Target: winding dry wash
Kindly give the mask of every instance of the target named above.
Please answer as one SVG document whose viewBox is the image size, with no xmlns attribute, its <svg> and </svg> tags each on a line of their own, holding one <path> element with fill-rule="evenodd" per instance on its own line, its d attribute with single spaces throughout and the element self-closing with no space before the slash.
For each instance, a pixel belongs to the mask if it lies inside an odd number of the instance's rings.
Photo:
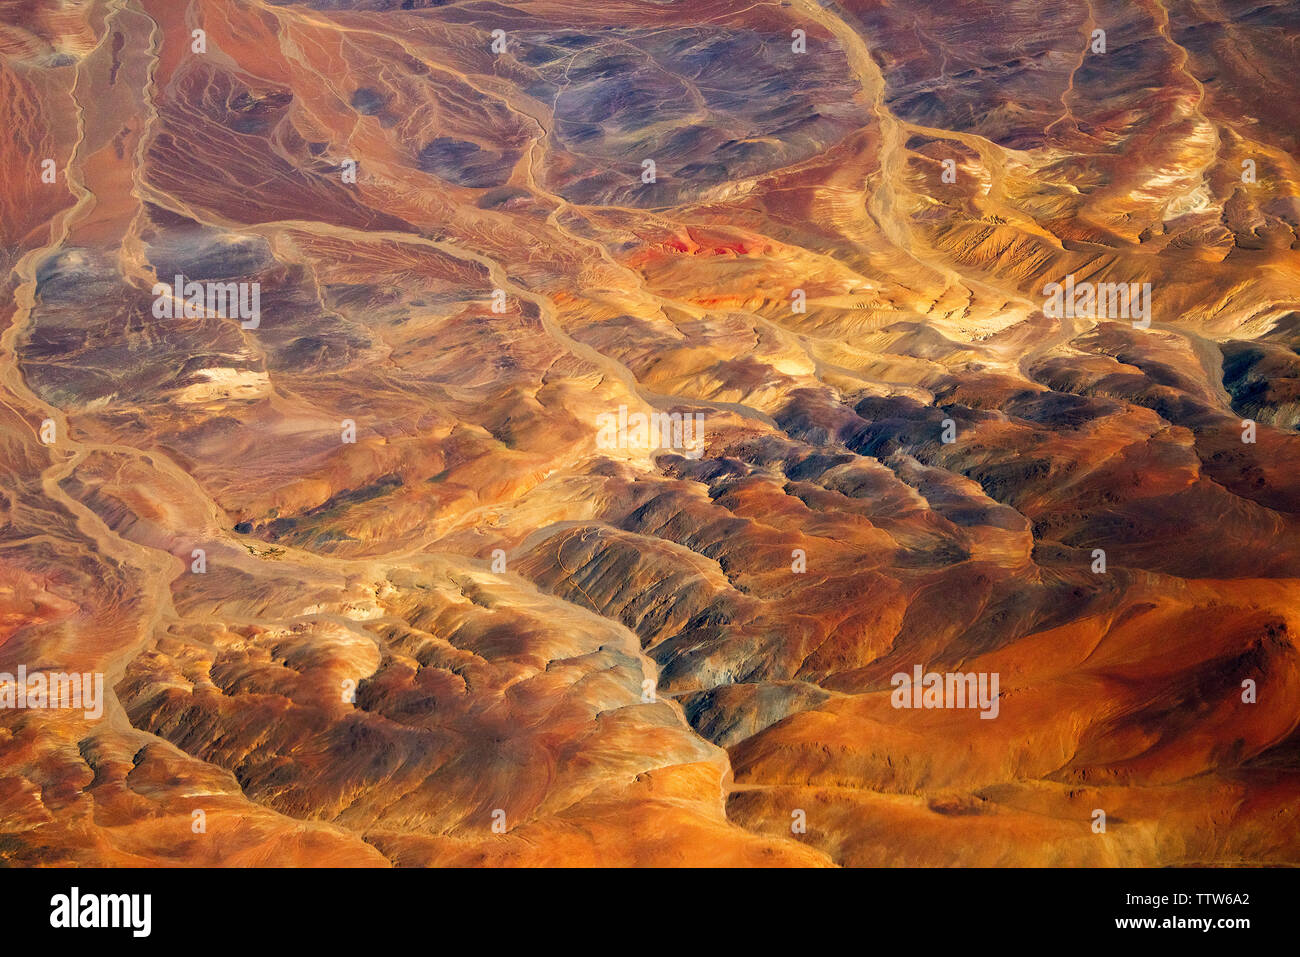
<svg viewBox="0 0 1300 957">
<path fill-rule="evenodd" d="M 520 0 L 13 0 L 0 5 L 0 231 L 0 863 L 18 865 L 1300 865 L 1300 6 L 1292 0 Z M 22 674 L 104 676 L 102 714 L 25 683 Z"/>
</svg>

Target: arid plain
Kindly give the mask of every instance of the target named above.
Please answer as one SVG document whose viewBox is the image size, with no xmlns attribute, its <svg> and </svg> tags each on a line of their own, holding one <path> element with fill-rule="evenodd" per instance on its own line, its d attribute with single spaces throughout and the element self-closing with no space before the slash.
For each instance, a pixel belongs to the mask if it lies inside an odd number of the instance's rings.
<svg viewBox="0 0 1300 957">
<path fill-rule="evenodd" d="M 0 709 L 0 863 L 15 865 L 1300 865 L 1300 5 L 1291 0 L 773 0 L 522 0 L 10 0 L 0 4 L 0 235 L 0 670 L 104 674 L 103 715 L 50 706 Z M 916 669 L 998 675 L 996 718 L 969 707 L 897 708 L 893 676 Z M 1149 289 L 1147 317 L 1052 307 L 1046 289 L 1065 283 Z M 223 315 L 167 292 L 175 280 L 257 289 L 257 316 Z M 676 447 L 621 423 L 650 415 L 703 423 L 699 447 Z"/>
</svg>

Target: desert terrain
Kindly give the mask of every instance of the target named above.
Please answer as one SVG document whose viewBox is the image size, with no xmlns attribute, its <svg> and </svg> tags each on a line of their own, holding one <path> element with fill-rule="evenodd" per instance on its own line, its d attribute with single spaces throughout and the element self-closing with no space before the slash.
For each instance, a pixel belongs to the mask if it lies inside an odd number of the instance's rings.
<svg viewBox="0 0 1300 957">
<path fill-rule="evenodd" d="M 770 0 L 447 0 L 13 0 L 0 4 L 0 157 L 0 671 L 102 673 L 103 715 L 67 708 L 0 708 L 0 862 L 12 866 L 1146 866 L 1300 864 L 1300 11 L 1290 0 Z M 996 718 L 972 708 L 897 708 L 893 675 L 924 671 L 998 675 Z M 1047 289 L 1066 280 L 1150 291 L 1146 320 L 1096 308 L 1053 309 Z M 257 315 L 186 306 L 185 283 L 257 290 Z M 693 447 L 625 423 L 701 421 L 703 442 Z"/>
</svg>

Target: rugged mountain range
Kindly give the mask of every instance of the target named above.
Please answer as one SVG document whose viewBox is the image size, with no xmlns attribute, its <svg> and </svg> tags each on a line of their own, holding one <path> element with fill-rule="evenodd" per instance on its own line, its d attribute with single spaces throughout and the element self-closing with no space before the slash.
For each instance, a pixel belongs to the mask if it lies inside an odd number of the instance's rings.
<svg viewBox="0 0 1300 957">
<path fill-rule="evenodd" d="M 0 709 L 0 861 L 20 865 L 1152 865 L 1300 862 L 1300 97 L 1300 6 L 1289 0 L 772 0 L 522 0 L 23 0 L 0 5 L 3 185 L 0 204 L 0 671 L 104 674 L 103 715 L 54 706 Z M 898 680 L 921 672 L 997 676 L 993 708 L 899 706 Z"/>
</svg>

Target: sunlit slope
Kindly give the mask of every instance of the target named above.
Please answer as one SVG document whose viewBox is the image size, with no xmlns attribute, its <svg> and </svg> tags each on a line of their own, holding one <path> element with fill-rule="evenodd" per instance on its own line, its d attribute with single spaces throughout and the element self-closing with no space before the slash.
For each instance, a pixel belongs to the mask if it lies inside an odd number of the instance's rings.
<svg viewBox="0 0 1300 957">
<path fill-rule="evenodd" d="M 1300 177 L 1293 70 L 1300 16 L 1293 4 L 1065 2 L 497 3 L 43 0 L 0 11 L 5 282 L 0 372 L 0 670 L 104 672 L 110 695 L 98 720 L 71 709 L 0 710 L 0 859 L 13 863 L 295 865 L 1139 865 L 1300 863 L 1300 618 Z M 892 678 L 915 668 L 999 675 L 996 718 L 974 708 L 898 709 Z M 1147 288 L 1148 315 L 1051 308 L 1049 288 L 1074 283 Z M 159 308 L 183 282 L 257 289 L 257 317 Z M 702 421 L 703 451 L 626 425 Z"/>
</svg>

